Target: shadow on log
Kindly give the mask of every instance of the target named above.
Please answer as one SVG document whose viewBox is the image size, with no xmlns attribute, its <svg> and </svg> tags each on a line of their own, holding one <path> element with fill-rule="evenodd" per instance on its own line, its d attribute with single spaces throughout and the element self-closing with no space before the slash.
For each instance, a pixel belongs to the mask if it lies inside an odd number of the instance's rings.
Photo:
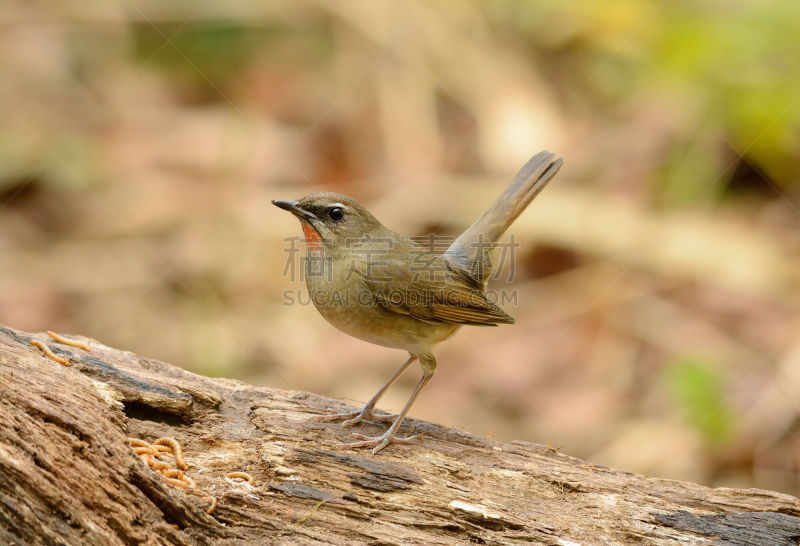
<svg viewBox="0 0 800 546">
<path fill-rule="evenodd" d="M 345 408 L 341 403 L 311 394 L 255 387 L 231 380 L 206 378 L 83 338 L 92 348 L 90 352 L 56 342 L 41 334 L 28 334 L 0 326 L 0 544 L 120 544 L 409 543 L 431 544 L 536 542 L 554 544 L 648 541 L 735 544 L 796 544 L 800 535 L 800 502 L 792 496 L 763 490 L 711 489 L 696 484 L 649 478 L 586 463 L 535 444 L 520 442 L 499 443 L 426 422 L 409 420 L 424 437 L 420 445 L 391 445 L 375 457 L 368 451 L 339 451 L 335 444 L 349 439 L 350 431 L 336 425 L 310 422 L 308 416 Z M 128 443 L 131 437 L 149 441 L 166 436 L 178 439 L 198 490 L 218 498 L 218 507 L 207 515 L 208 501 L 170 483 L 140 460 Z M 30 340 L 43 341 L 72 365 L 66 367 L 48 358 Z M 249 472 L 255 484 L 225 479 L 228 472 Z M 366 422 L 361 428 L 376 434 L 386 425 Z"/>
</svg>

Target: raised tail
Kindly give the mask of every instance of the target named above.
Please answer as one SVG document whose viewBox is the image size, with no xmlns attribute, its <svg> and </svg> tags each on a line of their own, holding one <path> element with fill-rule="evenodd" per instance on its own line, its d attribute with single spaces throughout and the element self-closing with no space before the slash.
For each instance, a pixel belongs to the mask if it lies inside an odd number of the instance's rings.
<svg viewBox="0 0 800 546">
<path fill-rule="evenodd" d="M 563 159 L 554 160 L 555 155 L 547 151 L 542 151 L 531 158 L 516 174 L 508 187 L 478 219 L 454 241 L 443 256 L 455 267 L 468 275 L 478 286 L 483 287 L 492 271 L 492 250 L 496 243 L 514 221 L 555 175 L 563 163 Z"/>
</svg>

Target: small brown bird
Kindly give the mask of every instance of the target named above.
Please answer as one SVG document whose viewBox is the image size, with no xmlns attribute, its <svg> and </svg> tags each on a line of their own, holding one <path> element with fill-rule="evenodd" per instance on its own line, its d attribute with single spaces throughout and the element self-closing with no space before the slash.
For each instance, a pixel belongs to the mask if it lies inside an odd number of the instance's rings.
<svg viewBox="0 0 800 546">
<path fill-rule="evenodd" d="M 488 300 L 484 293 L 492 267 L 492 250 L 505 231 L 560 169 L 563 161 L 545 150 L 531 158 L 514 177 L 509 186 L 479 218 L 440 255 L 384 226 L 358 202 L 344 195 L 333 193 L 312 193 L 297 201 L 272 200 L 273 204 L 299 217 L 306 239 L 305 279 L 311 299 L 322 316 L 340 330 L 360 339 L 383 346 L 407 350 L 411 356 L 360 410 L 314 417 L 318 422 L 345 419 L 343 425 L 348 426 L 369 418 L 393 422 L 383 435 L 375 437 L 356 435 L 360 441 L 342 444 L 342 448 L 372 447 L 375 454 L 390 443 L 408 443 L 416 437 L 397 437 L 396 433 L 416 398 L 435 372 L 436 362 L 432 352 L 435 345 L 451 336 L 462 325 L 494 326 L 505 323 L 514 323 L 514 319 Z M 401 411 L 397 416 L 372 413 L 375 405 L 383 394 L 416 358 L 420 360 L 423 376 Z"/>
</svg>

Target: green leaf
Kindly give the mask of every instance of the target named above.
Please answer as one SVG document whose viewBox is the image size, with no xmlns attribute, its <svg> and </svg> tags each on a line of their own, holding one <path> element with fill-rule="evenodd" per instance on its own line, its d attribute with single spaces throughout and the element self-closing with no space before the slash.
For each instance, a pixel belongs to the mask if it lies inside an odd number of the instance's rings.
<svg viewBox="0 0 800 546">
<path fill-rule="evenodd" d="M 700 431 L 707 442 L 714 444 L 720 444 L 726 442 L 733 435 L 734 425 L 732 412 L 725 400 L 723 386 L 724 382 L 723 371 L 712 362 L 701 358 L 684 356 L 667 363 L 663 373 L 663 381 L 669 396 L 675 406 L 681 411 L 688 422 Z"/>
</svg>

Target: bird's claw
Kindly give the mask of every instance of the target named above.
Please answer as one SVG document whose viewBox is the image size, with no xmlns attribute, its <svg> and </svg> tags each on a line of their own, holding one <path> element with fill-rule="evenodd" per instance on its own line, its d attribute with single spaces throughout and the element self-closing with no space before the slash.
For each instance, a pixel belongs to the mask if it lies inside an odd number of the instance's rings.
<svg viewBox="0 0 800 546">
<path fill-rule="evenodd" d="M 335 421 L 344 419 L 342 426 L 352 426 L 365 419 L 370 419 L 385 422 L 392 422 L 398 416 L 386 414 L 377 414 L 373 413 L 373 408 L 365 406 L 361 410 L 323 415 L 314 416 L 310 420 L 317 422 L 324 422 Z"/>
<path fill-rule="evenodd" d="M 383 422 L 393 422 L 397 416 L 396 414 L 375 414 L 370 410 L 365 412 L 361 412 L 356 416 L 343 422 L 341 426 L 351 426 L 359 422 L 364 419 L 368 419 L 375 420 Z"/>
<path fill-rule="evenodd" d="M 378 452 L 391 443 L 404 444 L 409 444 L 415 442 L 419 437 L 418 433 L 407 437 L 397 437 L 390 429 L 382 435 L 375 437 L 359 434 L 353 435 L 361 441 L 340 444 L 335 447 L 341 449 L 349 449 L 365 447 L 373 447 L 372 452 L 374 456 Z"/>
</svg>

